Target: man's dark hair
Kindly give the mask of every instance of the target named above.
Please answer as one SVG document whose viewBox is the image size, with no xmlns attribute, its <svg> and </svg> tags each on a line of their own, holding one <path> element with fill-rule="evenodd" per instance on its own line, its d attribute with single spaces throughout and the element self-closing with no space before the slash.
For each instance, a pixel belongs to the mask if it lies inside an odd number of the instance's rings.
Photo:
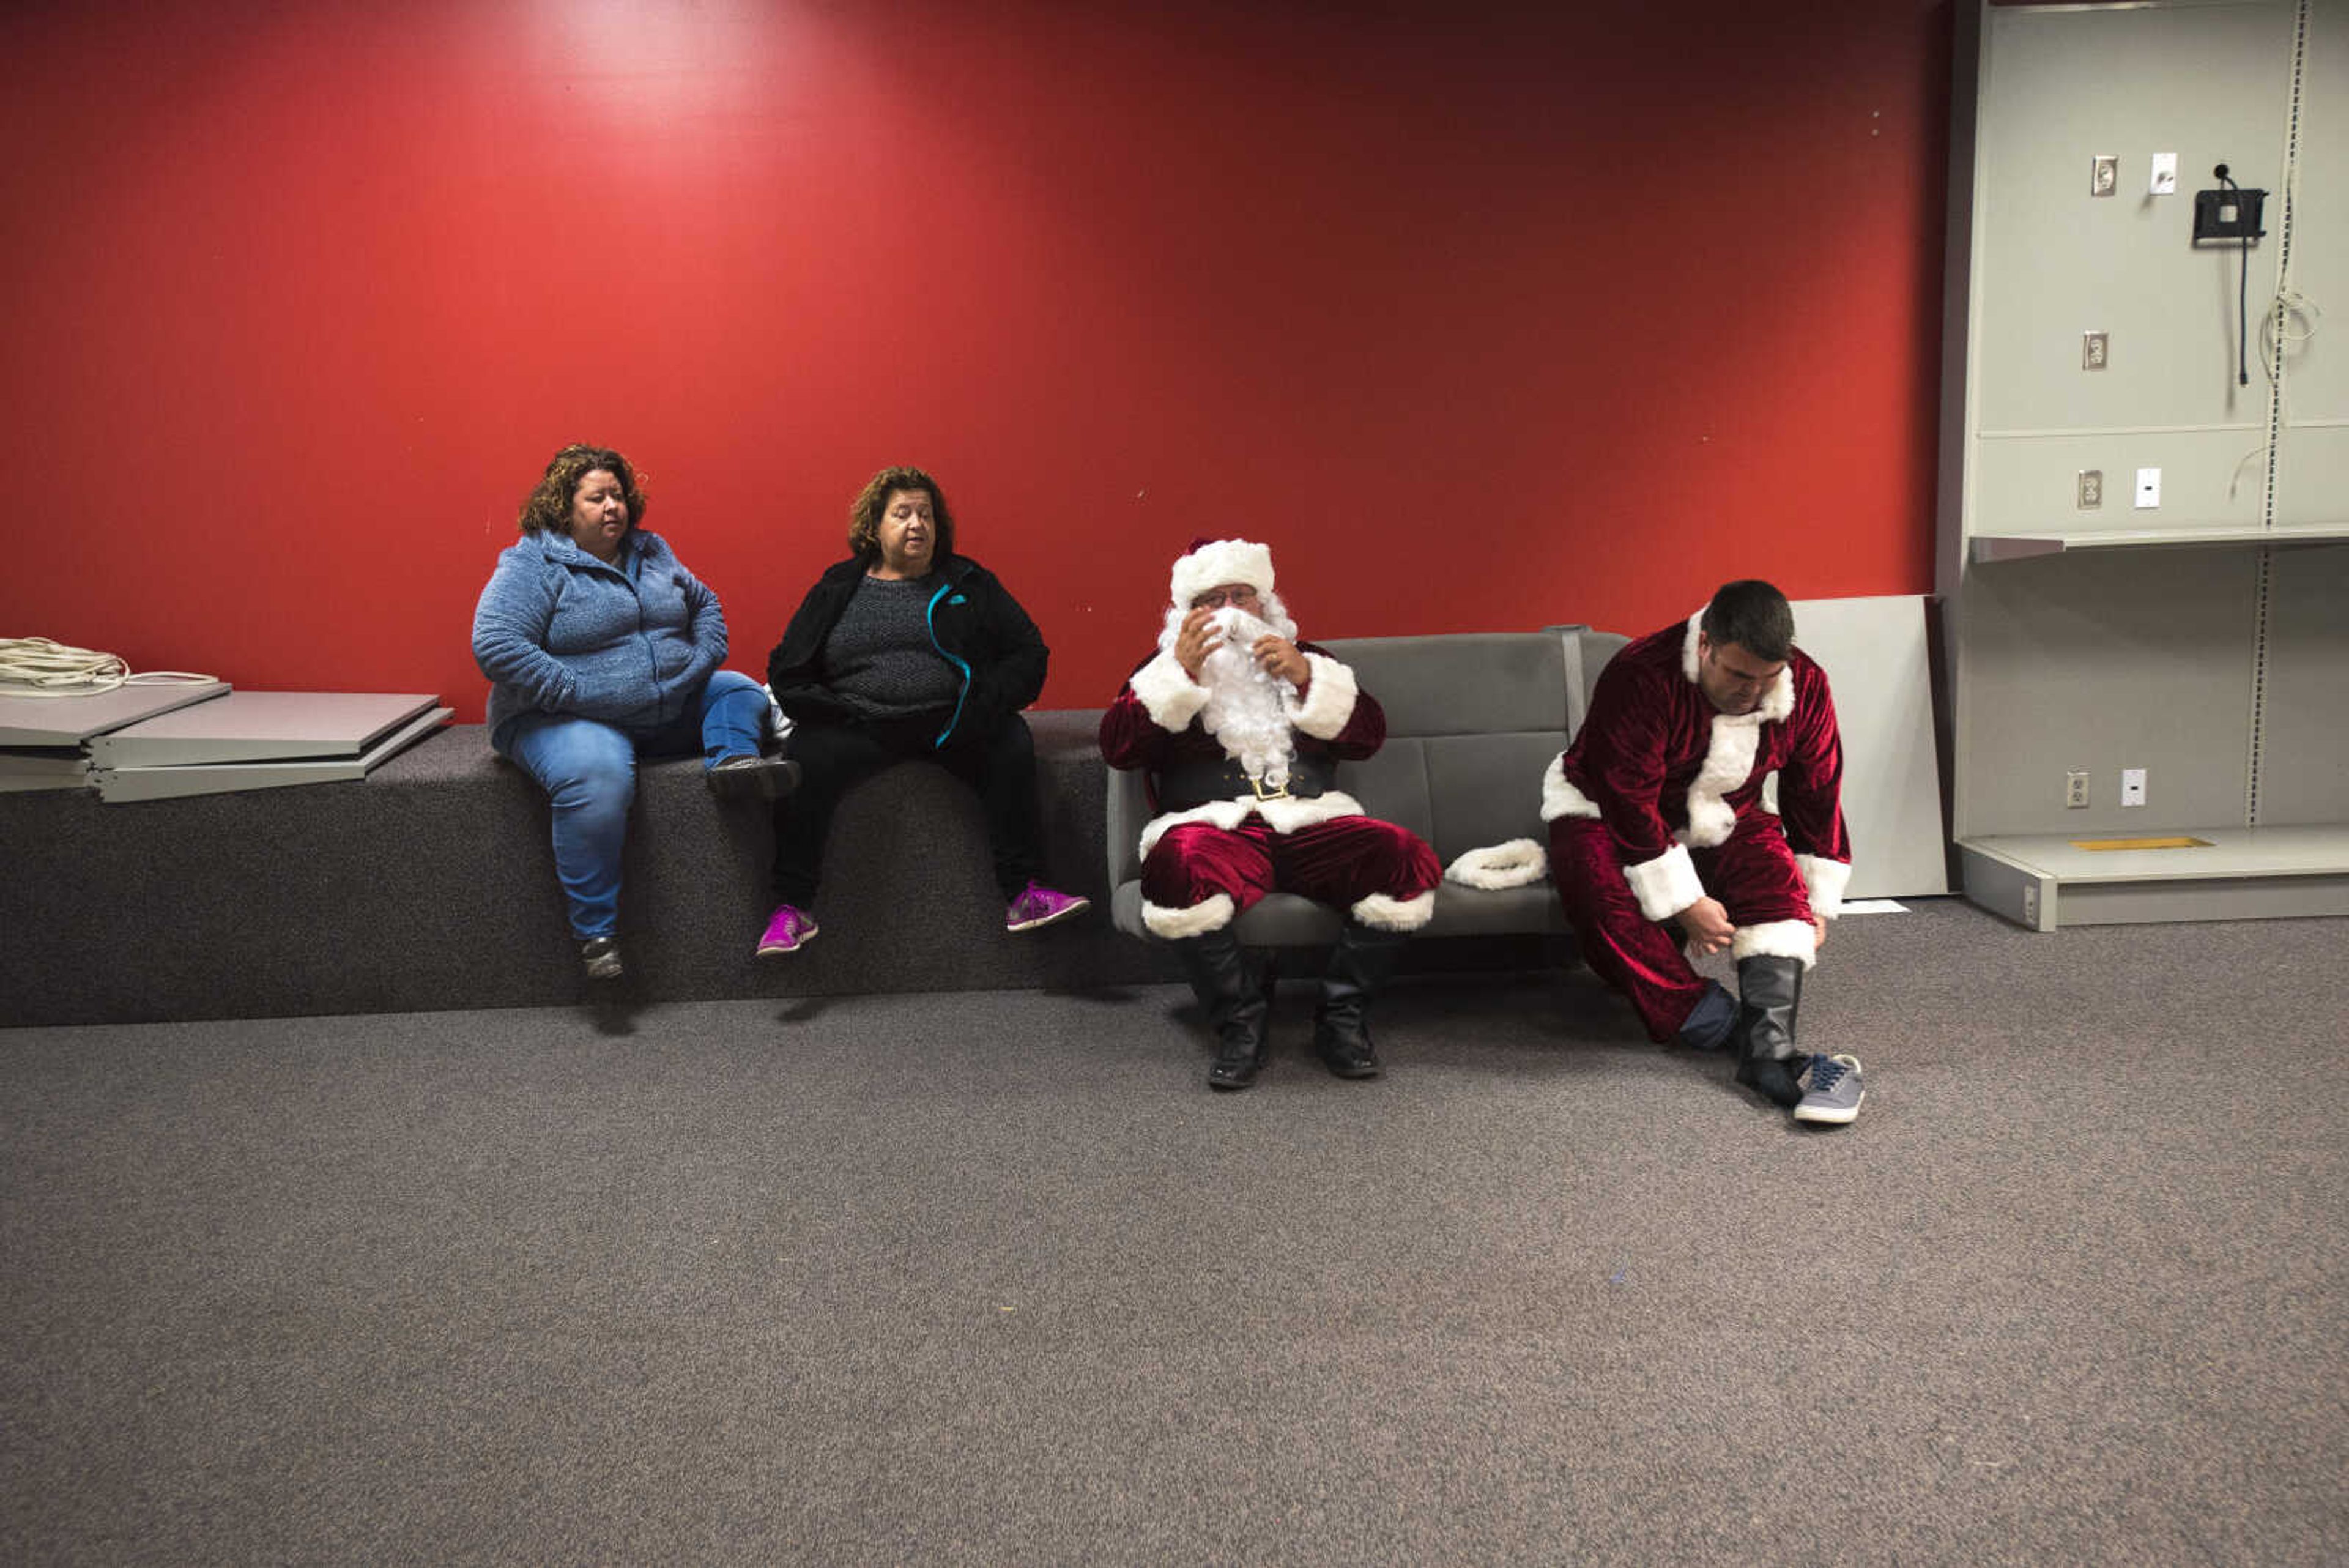
<svg viewBox="0 0 2349 1568">
<path fill-rule="evenodd" d="M 1795 624 L 1786 597 L 1770 583 L 1754 578 L 1727 583 L 1717 591 L 1702 614 L 1700 629 L 1714 649 L 1733 643 L 1766 663 L 1786 660 L 1793 645 Z"/>
</svg>

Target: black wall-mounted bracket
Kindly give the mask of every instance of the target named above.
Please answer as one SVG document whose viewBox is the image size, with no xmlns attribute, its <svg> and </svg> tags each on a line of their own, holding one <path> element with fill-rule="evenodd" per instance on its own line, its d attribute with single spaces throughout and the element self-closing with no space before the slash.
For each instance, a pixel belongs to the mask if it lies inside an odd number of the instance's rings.
<svg viewBox="0 0 2349 1568">
<path fill-rule="evenodd" d="M 2208 189 L 2195 192 L 2192 243 L 2232 243 L 2249 244 L 2266 234 L 2261 223 L 2266 191 L 2237 187 L 2230 189 Z"/>
</svg>

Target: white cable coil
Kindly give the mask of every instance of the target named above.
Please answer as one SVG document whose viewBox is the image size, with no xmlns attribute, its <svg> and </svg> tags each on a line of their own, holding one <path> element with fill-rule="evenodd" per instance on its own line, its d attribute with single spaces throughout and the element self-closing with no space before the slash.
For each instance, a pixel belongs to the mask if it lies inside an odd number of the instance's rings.
<svg viewBox="0 0 2349 1568">
<path fill-rule="evenodd" d="M 65 698 L 102 694 L 128 685 L 204 684 L 216 679 L 211 675 L 178 670 L 132 671 L 126 660 L 115 654 L 77 648 L 38 638 L 0 638 L 0 697 Z"/>
</svg>

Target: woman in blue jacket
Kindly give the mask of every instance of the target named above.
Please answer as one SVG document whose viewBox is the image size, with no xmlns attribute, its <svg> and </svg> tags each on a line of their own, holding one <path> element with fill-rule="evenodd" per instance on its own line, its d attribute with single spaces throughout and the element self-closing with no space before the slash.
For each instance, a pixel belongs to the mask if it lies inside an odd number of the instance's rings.
<svg viewBox="0 0 2349 1568">
<path fill-rule="evenodd" d="M 854 783 L 901 759 L 933 759 L 979 795 L 985 811 L 1008 931 L 1031 930 L 1081 913 L 1090 902 L 1043 885 L 1033 740 L 1019 711 L 1037 698 L 1045 680 L 1048 649 L 1033 622 L 995 576 L 955 550 L 954 520 L 936 481 L 918 468 L 891 467 L 874 475 L 851 505 L 850 557 L 823 572 L 793 616 L 769 662 L 769 686 L 792 725 L 791 747 L 803 774 L 792 807 L 776 811 L 773 879 L 778 904 L 756 950 L 761 957 L 794 952 L 818 932 L 812 911 L 825 836 L 838 798 Z"/>
<path fill-rule="evenodd" d="M 728 651 L 728 632 L 717 597 L 680 563 L 662 537 L 641 529 L 647 497 L 628 460 L 608 449 L 572 444 L 557 452 L 520 511 L 521 541 L 502 551 L 477 607 L 471 644 L 478 666 L 493 683 L 487 713 L 492 748 L 530 773 L 551 797 L 554 856 L 588 977 L 616 981 L 624 971 L 616 935 L 622 854 L 638 756 L 703 753 L 710 787 L 722 797 L 779 797 L 798 776 L 795 764 L 761 756 L 769 699 L 750 678 L 718 668 Z"/>
</svg>

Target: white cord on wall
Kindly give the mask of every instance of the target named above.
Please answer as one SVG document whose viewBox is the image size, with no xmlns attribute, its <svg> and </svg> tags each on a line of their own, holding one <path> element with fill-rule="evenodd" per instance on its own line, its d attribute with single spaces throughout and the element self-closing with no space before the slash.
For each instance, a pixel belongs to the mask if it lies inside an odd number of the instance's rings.
<svg viewBox="0 0 2349 1568">
<path fill-rule="evenodd" d="M 211 675 L 176 670 L 133 671 L 119 655 L 67 646 L 44 638 L 0 639 L 0 697 L 65 698 L 102 694 L 127 685 L 164 685 L 206 683 L 216 679 Z"/>
</svg>

